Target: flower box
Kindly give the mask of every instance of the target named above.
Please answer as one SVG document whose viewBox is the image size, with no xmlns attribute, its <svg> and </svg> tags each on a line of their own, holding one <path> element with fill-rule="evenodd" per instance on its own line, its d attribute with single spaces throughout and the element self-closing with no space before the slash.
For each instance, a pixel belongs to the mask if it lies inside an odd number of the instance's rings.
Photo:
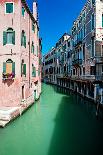
<svg viewBox="0 0 103 155">
<path fill-rule="evenodd" d="M 4 73 L 2 74 L 3 80 L 11 80 L 15 78 L 15 73 Z"/>
</svg>

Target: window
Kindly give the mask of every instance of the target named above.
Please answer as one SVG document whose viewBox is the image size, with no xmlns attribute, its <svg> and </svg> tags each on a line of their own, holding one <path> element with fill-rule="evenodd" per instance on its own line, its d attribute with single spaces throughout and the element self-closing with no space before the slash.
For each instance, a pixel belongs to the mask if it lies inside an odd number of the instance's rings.
<svg viewBox="0 0 103 155">
<path fill-rule="evenodd" d="M 32 53 L 34 54 L 34 42 L 32 40 L 31 52 Z"/>
<path fill-rule="evenodd" d="M 85 43 L 83 46 L 83 59 L 85 62 Z"/>
<path fill-rule="evenodd" d="M 70 47 L 70 40 L 68 43 L 68 47 Z"/>
<path fill-rule="evenodd" d="M 85 37 L 86 33 L 86 28 L 84 23 L 83 32 L 83 37 Z"/>
<path fill-rule="evenodd" d="M 102 74 L 103 72 L 103 64 L 102 66 Z"/>
<path fill-rule="evenodd" d="M 24 60 L 22 60 L 21 67 L 21 78 L 23 74 L 26 78 L 26 63 L 25 65 Z"/>
<path fill-rule="evenodd" d="M 94 36 L 91 40 L 91 53 L 92 51 L 91 55 L 93 58 L 94 54 Z"/>
<path fill-rule="evenodd" d="M 10 29 L 7 29 L 7 31 L 4 31 L 3 34 L 3 45 L 10 44 L 14 44 L 15 46 L 15 30 L 14 32 L 12 28 L 8 28 Z"/>
<path fill-rule="evenodd" d="M 24 93 L 25 95 L 24 90 L 24 84 L 22 87 L 22 99 L 23 101 L 25 97 Z"/>
<path fill-rule="evenodd" d="M 32 23 L 32 29 L 35 33 L 35 26 L 33 22 Z"/>
<path fill-rule="evenodd" d="M 26 35 L 23 29 L 21 36 L 21 46 L 24 46 L 26 49 Z"/>
<path fill-rule="evenodd" d="M 75 75 L 75 69 L 73 69 L 73 75 Z"/>
<path fill-rule="evenodd" d="M 101 55 L 102 57 L 103 55 L 103 46 L 102 44 Z"/>
<path fill-rule="evenodd" d="M 38 76 L 40 76 L 40 68 L 38 68 Z"/>
<path fill-rule="evenodd" d="M 92 14 L 91 19 L 91 28 L 93 31 L 94 27 L 94 14 Z"/>
<path fill-rule="evenodd" d="M 102 28 L 103 26 L 103 13 L 102 15 Z"/>
<path fill-rule="evenodd" d="M 95 0 L 91 0 L 93 6 L 95 4 Z"/>
<path fill-rule="evenodd" d="M 5 6 L 6 4 L 5 8 L 6 6 L 5 11 L 7 14 L 15 12 L 14 11 L 14 3 L 6 3 Z"/>
<path fill-rule="evenodd" d="M 85 67 L 83 67 L 83 75 L 85 75 Z"/>
<path fill-rule="evenodd" d="M 96 75 L 96 66 L 91 66 L 90 69 L 90 75 Z"/>
<path fill-rule="evenodd" d="M 22 15 L 24 18 L 25 14 L 25 9 L 26 8 L 22 7 Z"/>
<path fill-rule="evenodd" d="M 36 69 L 32 63 L 32 77 L 36 77 Z"/>
<path fill-rule="evenodd" d="M 11 79 L 15 77 L 15 62 L 14 62 L 10 59 L 9 59 L 5 62 L 3 62 L 3 79 Z"/>
</svg>

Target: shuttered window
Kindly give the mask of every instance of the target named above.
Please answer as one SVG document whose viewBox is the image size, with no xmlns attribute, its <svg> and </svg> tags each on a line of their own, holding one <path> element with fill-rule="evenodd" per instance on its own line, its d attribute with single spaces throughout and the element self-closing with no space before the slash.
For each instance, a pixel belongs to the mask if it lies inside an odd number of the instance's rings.
<svg viewBox="0 0 103 155">
<path fill-rule="evenodd" d="M 13 13 L 14 11 L 14 7 L 13 3 L 6 3 L 6 13 Z"/>
<path fill-rule="evenodd" d="M 10 44 L 14 44 L 15 46 L 15 31 L 12 30 L 14 29 L 9 28 L 8 30 L 3 32 L 3 45 Z"/>
<path fill-rule="evenodd" d="M 21 76 L 24 75 L 25 75 L 26 78 L 26 64 L 21 63 Z"/>
<path fill-rule="evenodd" d="M 12 71 L 15 75 L 15 62 L 13 62 L 12 65 Z"/>
<path fill-rule="evenodd" d="M 6 73 L 6 62 L 3 62 L 3 73 Z"/>
<path fill-rule="evenodd" d="M 32 42 L 31 51 L 31 53 L 35 54 L 34 53 L 34 42 Z"/>
<path fill-rule="evenodd" d="M 102 28 L 103 26 L 103 13 L 102 15 Z"/>
<path fill-rule="evenodd" d="M 22 7 L 22 15 L 24 18 L 25 14 L 25 9 L 26 8 Z"/>
<path fill-rule="evenodd" d="M 38 70 L 38 76 L 40 76 L 40 67 Z"/>
<path fill-rule="evenodd" d="M 36 77 L 36 69 L 32 63 L 32 77 Z"/>
<path fill-rule="evenodd" d="M 5 62 L 3 62 L 3 73 L 8 74 L 14 73 L 12 74 L 15 75 L 15 62 L 14 62 L 10 59 Z"/>
<path fill-rule="evenodd" d="M 21 36 L 21 46 L 24 46 L 26 49 L 26 35 L 24 31 L 22 31 Z"/>
<path fill-rule="evenodd" d="M 33 22 L 32 23 L 32 29 L 35 33 L 35 26 Z"/>
<path fill-rule="evenodd" d="M 26 64 L 23 64 L 23 73 L 25 76 L 26 78 Z"/>
</svg>

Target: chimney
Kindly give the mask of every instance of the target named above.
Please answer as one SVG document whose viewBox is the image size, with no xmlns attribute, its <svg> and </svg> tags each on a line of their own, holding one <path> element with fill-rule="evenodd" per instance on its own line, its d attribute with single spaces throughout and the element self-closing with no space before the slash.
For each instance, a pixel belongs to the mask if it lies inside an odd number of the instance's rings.
<svg viewBox="0 0 103 155">
<path fill-rule="evenodd" d="M 37 0 L 34 0 L 33 5 L 33 15 L 35 19 L 36 21 L 37 19 Z"/>
</svg>

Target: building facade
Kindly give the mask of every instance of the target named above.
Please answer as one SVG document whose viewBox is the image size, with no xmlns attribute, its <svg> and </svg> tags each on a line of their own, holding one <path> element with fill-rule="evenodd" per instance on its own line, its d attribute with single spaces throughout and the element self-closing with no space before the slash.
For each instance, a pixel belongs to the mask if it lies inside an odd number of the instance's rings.
<svg viewBox="0 0 103 155">
<path fill-rule="evenodd" d="M 0 55 L 0 71 L 1 69 L 0 76 L 0 97 L 1 95 L 0 104 L 0 109 L 2 109 L 2 107 L 15 107 L 26 104 L 32 104 L 35 100 L 39 98 L 41 91 L 41 69 L 39 61 L 40 63 L 41 53 L 41 47 L 39 37 L 39 30 L 37 12 L 37 5 L 36 1 L 34 1 L 33 6 L 33 14 L 30 10 L 25 0 L 4 0 L 0 1 Z"/>
<path fill-rule="evenodd" d="M 74 22 L 71 30 L 70 37 L 67 39 L 65 48 L 63 49 L 62 50 L 62 54 L 60 54 L 62 58 L 62 71 L 64 75 L 60 73 L 57 77 L 56 82 L 57 80 L 56 84 L 62 86 L 62 87 L 66 87 L 81 94 L 82 95 L 94 100 L 95 101 L 99 101 L 102 105 L 103 101 L 103 1 L 101 0 L 88 0 L 81 11 L 79 16 L 78 17 Z M 55 53 L 58 53 L 58 49 L 55 45 L 57 52 Z M 61 46 L 63 46 L 63 44 L 61 41 Z"/>
</svg>

